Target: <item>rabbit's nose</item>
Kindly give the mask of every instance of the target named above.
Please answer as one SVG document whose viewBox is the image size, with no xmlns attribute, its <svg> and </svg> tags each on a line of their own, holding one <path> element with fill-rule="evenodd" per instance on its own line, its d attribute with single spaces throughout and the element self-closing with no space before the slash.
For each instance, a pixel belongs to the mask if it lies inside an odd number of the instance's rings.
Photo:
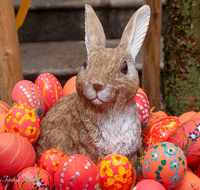
<svg viewBox="0 0 200 190">
<path fill-rule="evenodd" d="M 94 83 L 93 86 L 94 90 L 98 91 L 102 90 L 103 87 L 104 86 L 98 83 Z"/>
</svg>

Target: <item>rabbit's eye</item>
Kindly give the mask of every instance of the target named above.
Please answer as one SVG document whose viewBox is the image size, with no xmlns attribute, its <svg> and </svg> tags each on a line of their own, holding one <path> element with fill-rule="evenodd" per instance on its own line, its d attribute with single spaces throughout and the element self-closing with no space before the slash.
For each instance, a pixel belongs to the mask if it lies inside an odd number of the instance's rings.
<svg viewBox="0 0 200 190">
<path fill-rule="evenodd" d="M 84 70 L 85 68 L 86 70 L 88 63 L 87 59 L 84 63 Z"/>
<path fill-rule="evenodd" d="M 127 74 L 128 70 L 128 68 L 127 61 L 124 61 L 121 68 L 121 71 L 123 74 Z"/>
</svg>

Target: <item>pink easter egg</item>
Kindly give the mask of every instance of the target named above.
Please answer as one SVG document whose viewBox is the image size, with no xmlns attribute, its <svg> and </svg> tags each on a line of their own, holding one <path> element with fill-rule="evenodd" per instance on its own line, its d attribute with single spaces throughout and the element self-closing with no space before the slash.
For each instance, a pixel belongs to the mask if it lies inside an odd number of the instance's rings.
<svg viewBox="0 0 200 190">
<path fill-rule="evenodd" d="M 53 75 L 49 73 L 41 73 L 37 78 L 35 82 L 35 84 L 42 93 L 43 98 L 45 102 L 45 112 L 47 112 L 53 105 L 55 103 L 63 96 L 62 86 L 61 85 L 57 78 Z"/>
<path fill-rule="evenodd" d="M 171 142 L 177 145 L 182 149 L 186 156 L 189 167 L 194 168 L 198 166 L 200 162 L 200 153 L 199 149 L 200 145 L 200 118 L 193 118 L 195 119 L 191 119 L 180 125 L 175 131 L 171 137 L 170 142 Z"/>
<path fill-rule="evenodd" d="M 15 105 L 18 103 L 25 103 L 31 107 L 37 113 L 40 118 L 41 119 L 42 119 L 45 113 L 45 104 L 41 91 L 39 90 L 35 84 L 30 81 L 26 80 L 21 80 L 13 88 L 11 97 L 12 97 L 11 103 L 14 105 Z"/>
<path fill-rule="evenodd" d="M 20 172 L 16 181 L 14 184 L 14 190 L 27 190 L 31 189 L 40 190 L 54 190 L 54 186 L 53 179 L 49 173 L 41 168 L 35 167 L 30 167 L 25 169 Z"/>
<path fill-rule="evenodd" d="M 99 174 L 96 166 L 93 161 L 86 156 L 82 155 L 75 155 L 77 154 L 66 157 L 61 163 L 60 163 L 57 169 L 54 177 L 54 181 L 55 189 L 63 189 L 78 190 L 85 189 L 89 190 L 93 190 L 96 185 L 99 181 Z"/>
<path fill-rule="evenodd" d="M 40 120 L 38 116 L 34 110 L 29 106 L 26 104 L 21 104 L 19 103 L 12 107 L 7 114 L 5 120 L 4 128 L 6 133 L 14 133 L 23 137 L 28 140 L 31 144 L 34 144 L 37 140 L 39 137 L 41 130 L 41 125 Z"/>
<path fill-rule="evenodd" d="M 163 185 L 156 181 L 151 179 L 147 179 L 145 180 L 144 180 L 140 182 L 136 185 L 135 186 L 133 190 L 148 190 L 146 189 L 151 190 L 166 190 Z"/>
<path fill-rule="evenodd" d="M 143 130 L 147 123 L 149 119 L 150 115 L 150 105 L 147 97 L 143 94 L 139 92 L 137 92 L 135 96 L 135 100 L 137 107 L 139 111 L 139 113 L 142 129 Z"/>
</svg>

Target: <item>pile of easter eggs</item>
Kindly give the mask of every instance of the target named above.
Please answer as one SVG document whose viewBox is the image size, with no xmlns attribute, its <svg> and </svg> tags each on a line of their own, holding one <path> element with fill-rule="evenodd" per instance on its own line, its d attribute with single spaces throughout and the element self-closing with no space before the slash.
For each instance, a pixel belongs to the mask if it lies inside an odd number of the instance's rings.
<svg viewBox="0 0 200 190">
<path fill-rule="evenodd" d="M 42 155 L 36 160 L 36 154 L 34 149 L 34 145 L 37 141 L 40 135 L 41 129 L 41 120 L 52 106 L 63 96 L 76 92 L 76 76 L 74 76 L 67 81 L 63 87 L 54 75 L 47 73 L 42 73 L 37 78 L 34 83 L 27 80 L 20 81 L 14 86 L 11 97 L 11 106 L 0 99 L 0 188 L 14 190 L 39 189 L 58 190 L 62 189 L 75 190 L 158 190 L 166 190 L 170 189 L 179 190 L 200 189 L 200 112 L 189 111 L 178 117 L 168 115 L 162 111 L 153 112 L 150 108 L 150 104 L 147 96 L 140 87 L 134 98 L 137 105 L 143 138 L 143 150 L 138 160 L 137 166 L 133 166 L 128 158 L 123 155 L 117 154 L 110 154 L 106 156 L 97 163 L 95 163 L 87 156 L 78 154 L 70 155 L 66 155 L 61 151 L 57 149 L 51 149 L 44 151 Z"/>
</svg>

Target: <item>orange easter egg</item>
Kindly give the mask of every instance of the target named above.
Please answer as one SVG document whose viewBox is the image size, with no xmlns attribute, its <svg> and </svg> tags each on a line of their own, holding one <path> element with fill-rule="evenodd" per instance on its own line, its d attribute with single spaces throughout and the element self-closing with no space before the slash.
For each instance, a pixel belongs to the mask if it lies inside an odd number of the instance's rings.
<svg viewBox="0 0 200 190">
<path fill-rule="evenodd" d="M 10 107 L 7 103 L 1 100 L 0 101 L 0 113 L 5 113 L 5 114 L 9 111 Z"/>
<path fill-rule="evenodd" d="M 130 189 L 130 188 L 135 180 L 136 176 L 134 176 L 133 168 L 129 160 L 125 156 L 118 154 L 110 154 L 102 159 L 98 165 L 98 170 L 100 174 L 100 188 L 103 190 L 114 189 L 121 190 L 126 189 Z"/>
<path fill-rule="evenodd" d="M 75 92 L 76 92 L 76 76 L 74 76 L 70 78 L 65 84 L 63 88 L 63 95 L 65 96 L 66 95 L 71 94 Z"/>
<path fill-rule="evenodd" d="M 8 132 L 17 134 L 25 138 L 32 144 L 34 144 L 37 140 L 39 137 L 41 130 L 41 125 L 39 117 L 35 111 L 29 106 L 26 104 L 18 104 L 14 106 L 13 106 L 6 115 L 4 128 L 6 133 Z"/>
<path fill-rule="evenodd" d="M 169 141 L 171 137 L 174 132 L 180 125 L 180 123 L 178 119 L 174 117 L 165 117 L 152 124 L 148 130 L 146 134 L 144 139 L 144 143 L 146 147 L 155 143 L 157 143 L 165 141 Z"/>
<path fill-rule="evenodd" d="M 200 118 L 200 112 L 197 112 L 197 113 L 193 115 L 190 119 L 199 118 Z"/>
<path fill-rule="evenodd" d="M 151 179 L 155 180 L 159 182 L 167 189 L 171 189 L 175 187 L 180 184 L 182 180 L 183 180 L 187 170 L 187 163 L 186 158 L 182 150 L 176 145 L 170 142 L 160 142 L 162 143 L 157 143 L 151 146 L 147 151 L 147 152 L 144 157 L 142 165 L 142 170 L 144 179 Z"/>
<path fill-rule="evenodd" d="M 0 134 L 0 175 L 2 176 L 6 176 L 13 177 L 17 175 L 21 171 L 26 168 L 34 165 L 35 163 L 36 158 L 36 154 L 34 149 L 30 142 L 28 141 L 24 138 L 18 135 L 11 133 L 2 133 L 4 134 Z"/>
<path fill-rule="evenodd" d="M 137 92 L 141 93 L 147 97 L 147 96 L 143 89 L 139 87 L 138 86 L 138 91 Z"/>
<path fill-rule="evenodd" d="M 37 166 L 45 170 L 54 178 L 54 176 L 58 166 L 62 160 L 64 160 L 65 157 L 66 159 L 66 155 L 61 151 L 57 149 L 50 149 L 46 151 L 40 156 L 40 157 L 38 161 Z"/>
<path fill-rule="evenodd" d="M 53 75 L 49 73 L 41 73 L 37 78 L 35 82 L 35 84 L 42 93 L 43 98 L 45 102 L 45 113 L 63 96 L 63 92 L 62 87 L 60 83 L 57 78 Z"/>
<path fill-rule="evenodd" d="M 191 112 L 187 112 L 179 116 L 178 118 L 181 124 L 187 121 L 193 116 L 197 113 L 194 111 L 189 111 Z"/>
<path fill-rule="evenodd" d="M 6 115 L 5 113 L 0 113 L 0 134 L 5 133 L 4 125 L 5 121 Z"/>
<path fill-rule="evenodd" d="M 49 173 L 47 171 L 37 167 L 29 167 L 20 172 L 20 173 L 15 183 L 14 184 L 14 190 L 50 190 L 54 190 L 54 186 L 53 179 Z"/>
<path fill-rule="evenodd" d="M 200 189 L 200 179 L 194 174 L 190 172 L 187 172 L 183 180 L 178 186 L 173 189 L 176 190 L 196 190 Z"/>
</svg>

